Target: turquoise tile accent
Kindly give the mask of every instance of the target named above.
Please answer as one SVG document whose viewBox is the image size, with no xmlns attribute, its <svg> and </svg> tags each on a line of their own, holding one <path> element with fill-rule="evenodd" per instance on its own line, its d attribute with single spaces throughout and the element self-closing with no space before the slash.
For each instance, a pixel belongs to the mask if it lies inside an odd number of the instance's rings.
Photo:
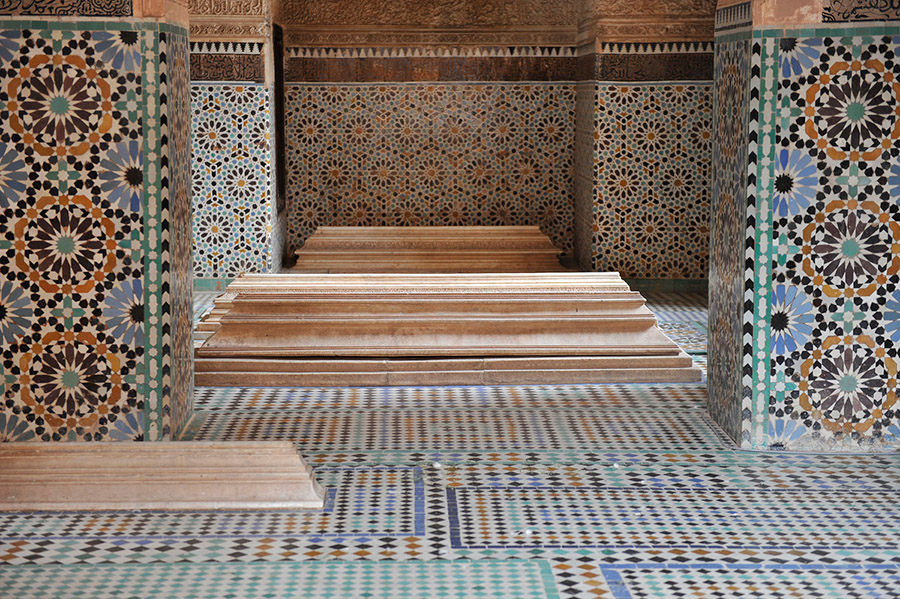
<svg viewBox="0 0 900 599">
<path fill-rule="evenodd" d="M 514 597 L 541 599 L 559 599 L 547 564 L 539 561 L 510 560 L 506 561 L 471 561 L 416 563 L 359 563 L 345 562 L 265 564 L 138 564 L 126 565 L 30 566 L 0 569 L 0 583 L 9 597 L 19 598 L 68 599 L 79 596 L 95 599 L 115 599 L 131 596 L 172 599 L 220 599 L 227 596 L 248 599 L 278 598 L 341 599 L 353 597 L 389 597 L 393 599 L 474 598 L 508 599 Z"/>
<path fill-rule="evenodd" d="M 195 291 L 208 292 L 214 291 L 223 292 L 234 279 L 229 278 L 193 278 L 193 287 Z"/>
</svg>

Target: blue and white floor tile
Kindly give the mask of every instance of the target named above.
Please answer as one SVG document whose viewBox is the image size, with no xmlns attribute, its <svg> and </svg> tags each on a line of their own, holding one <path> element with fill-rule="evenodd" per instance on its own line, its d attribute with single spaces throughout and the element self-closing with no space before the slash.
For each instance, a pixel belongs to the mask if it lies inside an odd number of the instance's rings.
<svg viewBox="0 0 900 599">
<path fill-rule="evenodd" d="M 656 316 L 659 322 L 687 322 L 704 323 L 708 322 L 707 298 L 706 294 L 691 292 L 643 292 L 647 305 Z"/>
<path fill-rule="evenodd" d="M 224 293 L 220 291 L 203 291 L 193 290 L 193 302 L 194 308 L 193 317 L 194 325 L 196 325 L 205 314 L 213 308 L 215 298 Z"/>
<path fill-rule="evenodd" d="M 24 599 L 82 596 L 96 598 L 282 597 L 511 598 L 635 599 L 654 598 L 900 598 L 900 527 L 895 500 L 900 492 L 900 454 L 822 455 L 739 452 L 707 416 L 705 384 L 291 389 L 197 389 L 194 415 L 185 439 L 289 439 L 299 446 L 328 492 L 324 511 L 201 512 L 15 513 L 0 515 L 0 595 Z M 696 298 L 670 295 L 656 300 L 670 323 L 688 324 L 700 343 L 705 307 Z M 698 349 L 691 357 L 705 367 L 706 354 Z"/>
</svg>

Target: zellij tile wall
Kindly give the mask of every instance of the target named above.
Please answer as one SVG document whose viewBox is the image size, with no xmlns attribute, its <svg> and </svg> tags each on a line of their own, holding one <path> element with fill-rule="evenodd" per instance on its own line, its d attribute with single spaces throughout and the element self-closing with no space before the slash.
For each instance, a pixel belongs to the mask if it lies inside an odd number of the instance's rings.
<svg viewBox="0 0 900 599">
<path fill-rule="evenodd" d="M 709 354 L 716 357 L 709 361 L 708 392 L 710 413 L 734 440 L 740 437 L 742 416 L 739 399 L 742 395 L 742 330 L 744 281 L 743 250 L 747 214 L 747 124 L 749 100 L 750 58 L 749 32 L 726 42 L 720 41 L 716 44 L 714 75 L 717 88 L 714 100 L 714 119 L 713 126 L 715 145 L 712 179 L 712 207 L 710 213 L 709 326 Z"/>
<path fill-rule="evenodd" d="M 190 239 L 187 31 L 155 22 L 0 21 L 0 332 L 4 402 L 0 418 L 0 440 L 125 440 L 166 438 L 180 427 L 190 409 L 192 378 L 190 355 Z"/>
<path fill-rule="evenodd" d="M 272 189 L 272 127 L 270 93 L 262 83 L 196 82 L 191 85 L 194 276 L 200 278 L 230 279 L 245 273 L 269 273 L 281 265 L 275 242 L 276 218 Z"/>
<path fill-rule="evenodd" d="M 712 99 L 710 82 L 615 83 L 590 81 L 578 83 L 579 101 L 583 103 L 576 162 L 579 166 L 575 186 L 585 198 L 579 204 L 577 220 L 586 237 L 579 243 L 578 262 L 588 270 L 617 271 L 626 277 L 645 278 L 702 279 L 707 277 L 708 258 Z"/>
<path fill-rule="evenodd" d="M 741 220 L 714 219 L 710 313 L 710 397 L 713 416 L 745 447 L 801 449 L 884 448 L 900 446 L 900 407 L 897 403 L 898 342 L 900 338 L 900 84 L 900 25 L 841 24 L 801 30 L 764 29 L 724 32 L 717 37 L 717 169 L 713 213 L 727 215 L 733 205 L 740 208 Z M 742 352 L 743 377 L 737 389 L 732 353 Z M 740 309 L 744 329 L 738 333 L 728 322 Z M 747 138 L 743 152 L 729 153 L 732 142 Z M 738 173 L 746 164 L 746 180 Z"/>
<path fill-rule="evenodd" d="M 288 245 L 295 250 L 320 225 L 539 225 L 560 249 L 571 253 L 573 230 L 572 170 L 574 135 L 574 84 L 554 82 L 289 84 L 286 90 L 286 137 L 288 156 Z"/>
</svg>

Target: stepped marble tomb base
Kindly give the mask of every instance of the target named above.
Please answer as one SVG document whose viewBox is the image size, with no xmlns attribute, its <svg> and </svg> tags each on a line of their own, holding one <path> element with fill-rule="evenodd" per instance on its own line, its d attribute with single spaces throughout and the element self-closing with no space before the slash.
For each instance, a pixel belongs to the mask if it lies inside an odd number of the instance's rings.
<svg viewBox="0 0 900 599">
<path fill-rule="evenodd" d="M 632 291 L 617 273 L 432 273 L 428 274 L 317 274 L 246 275 L 233 282 L 203 322 L 208 336 L 196 351 L 196 384 L 206 386 L 259 385 L 274 386 L 413 385 L 446 384 L 534 384 L 630 382 L 684 382 L 701 380 L 689 356 L 659 330 L 655 319 L 639 293 Z"/>
<path fill-rule="evenodd" d="M 537 226 L 429 226 L 425 227 L 321 227 L 308 238 L 303 247 L 296 252 L 297 263 L 290 271 L 298 273 L 418 273 L 539 272 L 557 272 L 567 270 L 560 264 L 560 252 Z"/>
</svg>

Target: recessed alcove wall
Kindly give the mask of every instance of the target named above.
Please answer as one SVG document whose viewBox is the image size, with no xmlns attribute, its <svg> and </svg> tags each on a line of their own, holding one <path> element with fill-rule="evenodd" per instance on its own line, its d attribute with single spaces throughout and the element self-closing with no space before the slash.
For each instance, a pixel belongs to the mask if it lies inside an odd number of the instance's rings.
<svg viewBox="0 0 900 599">
<path fill-rule="evenodd" d="M 574 135 L 574 84 L 546 82 L 439 83 L 291 84 L 286 93 L 288 165 L 289 238 L 292 249 L 300 246 L 318 225 L 515 225 L 538 224 L 562 251 L 572 250 L 572 162 Z"/>
<path fill-rule="evenodd" d="M 617 271 L 628 277 L 674 279 L 703 279 L 707 276 L 708 256 L 712 97 L 710 82 L 631 82 L 613 83 L 590 81 L 579 83 L 578 97 L 585 106 L 577 135 L 579 140 L 577 156 L 578 230 L 585 235 L 584 243 L 579 244 L 579 262 L 585 270 Z"/>
<path fill-rule="evenodd" d="M 711 45 L 654 44 L 651 55 L 644 49 L 627 47 L 627 69 L 583 72 L 573 47 L 427 51 L 425 57 L 415 50 L 337 50 L 293 49 L 287 61 L 286 110 L 288 245 L 296 249 L 320 225 L 469 225 L 538 224 L 564 252 L 575 256 L 576 228 L 589 230 L 588 250 L 580 264 L 587 270 L 615 270 L 634 278 L 705 279 L 708 261 L 708 226 L 711 105 Z M 579 93 L 589 104 L 590 117 L 575 126 Z M 575 218 L 578 192 L 589 216 Z M 580 137 L 587 152 L 576 151 Z M 587 178 L 587 184 L 578 188 L 577 178 Z"/>
<path fill-rule="evenodd" d="M 453 56 L 451 51 L 430 50 L 427 56 L 416 56 L 417 51 L 333 50 L 325 58 L 319 50 L 294 48 L 287 62 L 286 113 L 288 240 L 291 249 L 299 247 L 318 225 L 539 225 L 562 251 L 571 252 L 573 232 L 572 164 L 574 144 L 574 83 L 570 81 L 574 57 L 571 48 L 555 49 L 551 57 L 534 48 L 493 50 L 497 56 L 475 49 L 462 52 L 467 56 Z"/>
</svg>

